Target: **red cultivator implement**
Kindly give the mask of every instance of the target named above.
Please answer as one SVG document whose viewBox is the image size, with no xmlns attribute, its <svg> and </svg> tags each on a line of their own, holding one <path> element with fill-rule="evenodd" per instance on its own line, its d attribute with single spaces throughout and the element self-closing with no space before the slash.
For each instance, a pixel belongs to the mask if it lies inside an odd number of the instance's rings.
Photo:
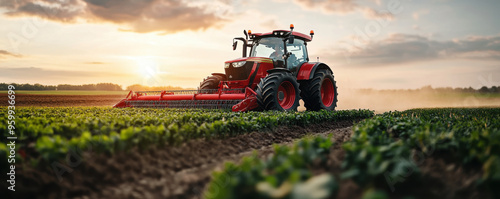
<svg viewBox="0 0 500 199">
<path fill-rule="evenodd" d="M 118 108 L 129 107 L 134 107 L 173 108 L 195 108 L 218 109 L 233 109 L 233 111 L 245 111 L 252 110 L 258 107 L 255 92 L 247 87 L 247 90 L 243 89 L 215 89 L 193 90 L 165 91 L 143 91 L 136 92 L 130 91 L 126 98 L 122 100 L 113 107 L 120 107 Z"/>
<path fill-rule="evenodd" d="M 149 91 L 137 92 L 130 91 L 126 98 L 117 103 L 114 107 L 122 108 L 127 107 L 185 108 L 231 109 L 235 111 L 266 110 L 274 110 L 287 111 L 296 110 L 299 105 L 299 100 L 302 99 L 307 110 L 334 110 L 337 102 L 337 89 L 332 70 L 326 64 L 318 62 L 309 62 L 306 43 L 311 41 L 315 32 L 311 31 L 310 36 L 301 33 L 293 32 L 293 24 L 290 30 L 277 30 L 267 33 L 253 33 L 244 31 L 246 38 L 239 37 L 234 39 L 243 42 L 242 58 L 224 62 L 225 73 L 214 73 L 201 82 L 199 90 L 183 91 L 161 91 L 153 92 Z M 237 46 L 236 40 L 233 44 L 233 51 Z M 247 48 L 250 48 L 250 54 L 247 58 Z"/>
</svg>

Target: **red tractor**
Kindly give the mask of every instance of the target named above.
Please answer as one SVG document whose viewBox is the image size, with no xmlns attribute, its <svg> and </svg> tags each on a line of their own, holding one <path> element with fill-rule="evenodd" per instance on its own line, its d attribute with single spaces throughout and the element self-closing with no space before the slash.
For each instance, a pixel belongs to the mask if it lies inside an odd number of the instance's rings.
<svg viewBox="0 0 500 199">
<path fill-rule="evenodd" d="M 292 24 L 289 30 L 277 30 L 267 33 L 253 33 L 244 31 L 245 37 L 233 38 L 233 51 L 237 48 L 238 41 L 243 42 L 242 58 L 226 61 L 224 65 L 225 73 L 214 73 L 202 81 L 198 90 L 190 91 L 176 91 L 136 92 L 130 91 L 127 97 L 113 107 L 159 107 L 182 108 L 214 108 L 223 109 L 230 108 L 234 111 L 267 110 L 290 111 L 296 111 L 299 104 L 299 100 L 302 99 L 307 110 L 317 111 L 322 109 L 329 110 L 334 110 L 337 102 L 337 89 L 332 70 L 328 65 L 318 62 L 310 62 L 307 50 L 307 42 L 311 42 L 314 34 L 312 30 L 309 35 L 292 31 L 294 28 Z M 250 48 L 250 53 L 247 57 L 247 49 Z"/>
</svg>

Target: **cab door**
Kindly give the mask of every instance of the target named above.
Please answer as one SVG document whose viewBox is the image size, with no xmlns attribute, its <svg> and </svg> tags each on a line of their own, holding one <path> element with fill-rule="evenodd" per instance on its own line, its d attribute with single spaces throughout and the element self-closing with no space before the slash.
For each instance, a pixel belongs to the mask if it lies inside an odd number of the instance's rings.
<svg viewBox="0 0 500 199">
<path fill-rule="evenodd" d="M 291 72 L 295 73 L 297 72 L 297 68 L 304 63 L 308 62 L 308 55 L 306 45 L 304 41 L 300 39 L 295 39 L 293 44 L 286 43 L 286 48 L 287 52 L 291 53 L 287 60 L 286 65 L 287 63 L 287 70 L 288 68 Z"/>
</svg>

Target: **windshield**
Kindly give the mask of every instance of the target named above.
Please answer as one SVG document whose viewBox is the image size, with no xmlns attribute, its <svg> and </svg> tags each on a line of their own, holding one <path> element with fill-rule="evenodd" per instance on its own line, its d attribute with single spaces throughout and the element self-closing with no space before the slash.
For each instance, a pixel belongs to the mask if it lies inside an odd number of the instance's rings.
<svg viewBox="0 0 500 199">
<path fill-rule="evenodd" d="M 250 56 L 253 57 L 268 57 L 274 60 L 283 60 L 282 55 L 283 57 L 284 51 L 284 43 L 282 39 L 281 38 L 273 37 L 266 37 L 268 38 L 263 38 L 255 42 Z"/>
</svg>

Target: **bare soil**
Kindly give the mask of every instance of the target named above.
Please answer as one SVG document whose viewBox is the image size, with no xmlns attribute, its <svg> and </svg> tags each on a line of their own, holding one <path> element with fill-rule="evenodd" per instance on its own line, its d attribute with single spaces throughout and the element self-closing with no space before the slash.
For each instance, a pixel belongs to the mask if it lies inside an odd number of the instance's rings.
<svg viewBox="0 0 500 199">
<path fill-rule="evenodd" d="M 25 94 L 16 94 L 15 97 L 16 106 L 30 106 L 53 107 L 65 107 L 88 106 L 112 106 L 118 102 L 126 96 L 122 95 L 51 95 Z M 8 106 L 7 94 L 0 94 L 0 99 L 6 99 L 4 100 L 0 100 L 0 106 Z"/>
</svg>

